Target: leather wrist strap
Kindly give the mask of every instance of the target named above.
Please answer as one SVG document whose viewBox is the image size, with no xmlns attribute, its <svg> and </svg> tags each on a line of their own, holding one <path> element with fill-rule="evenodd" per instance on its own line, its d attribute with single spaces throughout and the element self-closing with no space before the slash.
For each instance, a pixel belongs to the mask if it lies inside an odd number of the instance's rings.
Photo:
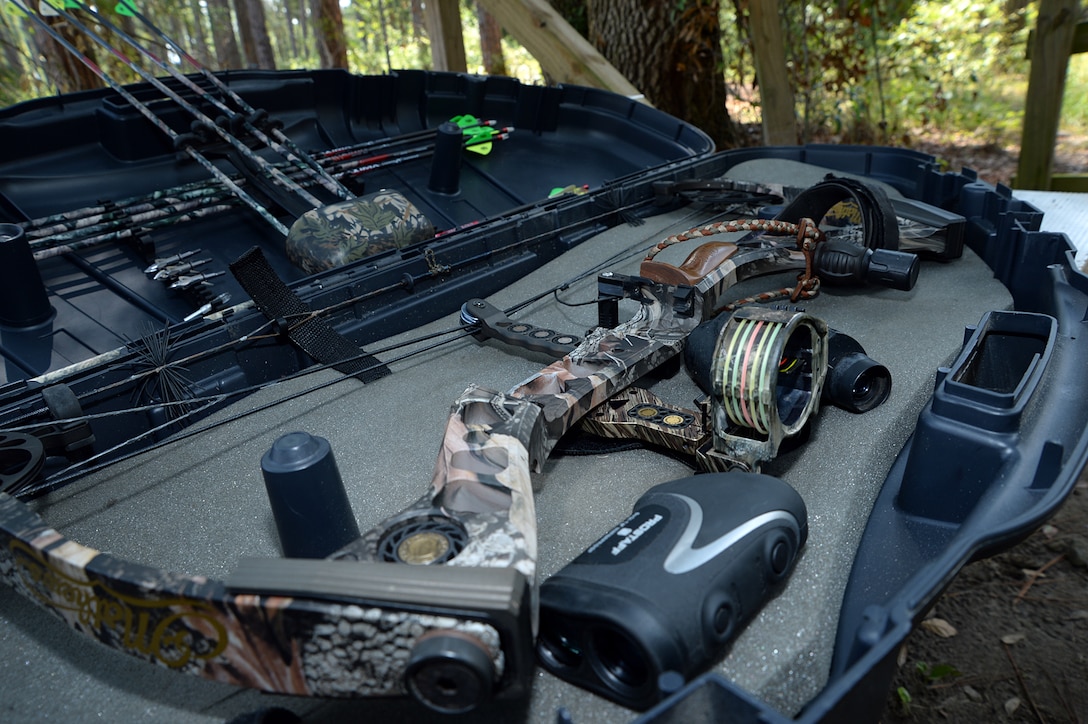
<svg viewBox="0 0 1088 724">
<path fill-rule="evenodd" d="M 892 204 L 884 190 L 849 178 L 837 177 L 829 174 L 824 180 L 804 190 L 782 210 L 775 220 L 797 223 L 804 218 L 813 219 L 818 225 L 834 206 L 844 201 L 851 201 L 858 207 L 865 246 L 870 249 L 884 249 L 897 250 L 899 245 L 898 221 Z"/>
</svg>

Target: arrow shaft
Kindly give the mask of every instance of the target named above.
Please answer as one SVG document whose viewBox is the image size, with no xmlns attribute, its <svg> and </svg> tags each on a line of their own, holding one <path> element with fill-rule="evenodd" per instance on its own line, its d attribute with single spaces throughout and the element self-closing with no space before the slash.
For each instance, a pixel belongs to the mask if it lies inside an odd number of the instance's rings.
<svg viewBox="0 0 1088 724">
<path fill-rule="evenodd" d="M 217 124 L 209 117 L 151 74 L 146 72 L 121 52 L 112 46 L 99 35 L 62 7 L 54 6 L 46 0 L 41 0 L 46 3 L 94 42 L 115 56 L 140 77 L 176 103 L 205 127 L 213 132 L 280 185 L 303 198 L 306 202 L 316 208 L 325 205 L 321 201 L 303 189 L 281 171 L 256 154 L 238 139 Z"/>
<path fill-rule="evenodd" d="M 177 141 L 180 136 L 152 111 L 101 69 L 94 61 L 89 58 L 47 23 L 35 12 L 26 7 L 21 0 L 8 0 L 90 70 L 128 103 L 171 139 Z M 225 174 L 189 144 L 184 144 L 182 148 L 190 157 L 221 182 L 285 237 L 289 231 L 284 225 Z"/>
<path fill-rule="evenodd" d="M 153 33 L 161 39 L 183 59 L 195 68 L 214 86 L 228 97 L 248 116 L 253 116 L 258 112 L 245 100 L 145 16 L 129 0 L 121 0 L 125 7 Z M 278 128 L 273 128 L 271 132 L 278 146 L 284 150 L 280 151 L 285 157 L 292 158 L 315 172 L 323 186 L 337 195 L 347 200 L 355 197 L 351 192 L 323 169 L 315 159 L 304 151 Z M 258 131 L 247 121 L 246 128 L 252 131 Z M 269 139 L 265 141 L 272 147 L 273 141 Z M 269 138 L 262 133 L 265 139 Z"/>
</svg>

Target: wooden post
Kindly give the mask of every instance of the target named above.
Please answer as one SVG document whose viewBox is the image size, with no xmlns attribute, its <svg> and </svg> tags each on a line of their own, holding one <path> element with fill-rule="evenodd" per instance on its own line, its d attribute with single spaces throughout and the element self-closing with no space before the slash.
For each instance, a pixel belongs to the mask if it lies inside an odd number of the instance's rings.
<svg viewBox="0 0 1088 724">
<path fill-rule="evenodd" d="M 1016 182 L 1017 188 L 1045 190 L 1049 189 L 1069 55 L 1072 49 L 1078 14 L 1078 0 L 1040 0 L 1037 23 L 1030 52 L 1031 61 Z"/>
<path fill-rule="evenodd" d="M 764 145 L 797 145 L 797 133 L 794 97 L 788 76 L 778 0 L 751 0 L 749 4 L 750 18 L 750 33 L 760 93 L 763 136 Z"/>
<path fill-rule="evenodd" d="M 432 65 L 434 70 L 444 71 L 467 72 L 467 63 L 465 53 L 458 0 L 429 0 L 426 4 L 426 22 L 431 43 Z"/>
<path fill-rule="evenodd" d="M 548 76 L 556 81 L 605 89 L 645 102 L 640 91 L 634 86 L 544 0 L 478 0 L 500 23 L 504 29 L 517 39 L 534 57 Z"/>
</svg>

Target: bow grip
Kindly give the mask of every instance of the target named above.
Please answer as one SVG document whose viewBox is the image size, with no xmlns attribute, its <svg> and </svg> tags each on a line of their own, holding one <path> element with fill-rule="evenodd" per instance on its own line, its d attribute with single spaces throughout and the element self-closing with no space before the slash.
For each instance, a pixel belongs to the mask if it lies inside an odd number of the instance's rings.
<svg viewBox="0 0 1088 724">
<path fill-rule="evenodd" d="M 681 285 L 694 286 L 708 274 L 723 264 L 735 254 L 738 248 L 733 242 L 707 242 L 694 249 L 679 266 L 655 260 L 644 260 L 640 267 L 640 276 L 662 283 L 676 286 Z"/>
</svg>

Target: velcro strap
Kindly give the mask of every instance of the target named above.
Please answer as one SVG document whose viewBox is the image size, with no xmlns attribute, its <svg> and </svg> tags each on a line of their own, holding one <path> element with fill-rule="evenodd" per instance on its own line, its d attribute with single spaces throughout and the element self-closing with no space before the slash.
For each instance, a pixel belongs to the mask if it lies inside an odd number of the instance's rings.
<svg viewBox="0 0 1088 724">
<path fill-rule="evenodd" d="M 308 316 L 313 310 L 289 288 L 271 267 L 260 248 L 254 246 L 230 265 L 232 273 L 260 311 L 270 320 L 296 317 L 306 317 L 302 323 L 290 326 L 287 336 L 297 347 L 320 363 L 330 365 L 339 372 L 356 377 L 366 384 L 389 374 L 389 369 L 375 358 L 337 332 L 322 318 Z"/>
</svg>

